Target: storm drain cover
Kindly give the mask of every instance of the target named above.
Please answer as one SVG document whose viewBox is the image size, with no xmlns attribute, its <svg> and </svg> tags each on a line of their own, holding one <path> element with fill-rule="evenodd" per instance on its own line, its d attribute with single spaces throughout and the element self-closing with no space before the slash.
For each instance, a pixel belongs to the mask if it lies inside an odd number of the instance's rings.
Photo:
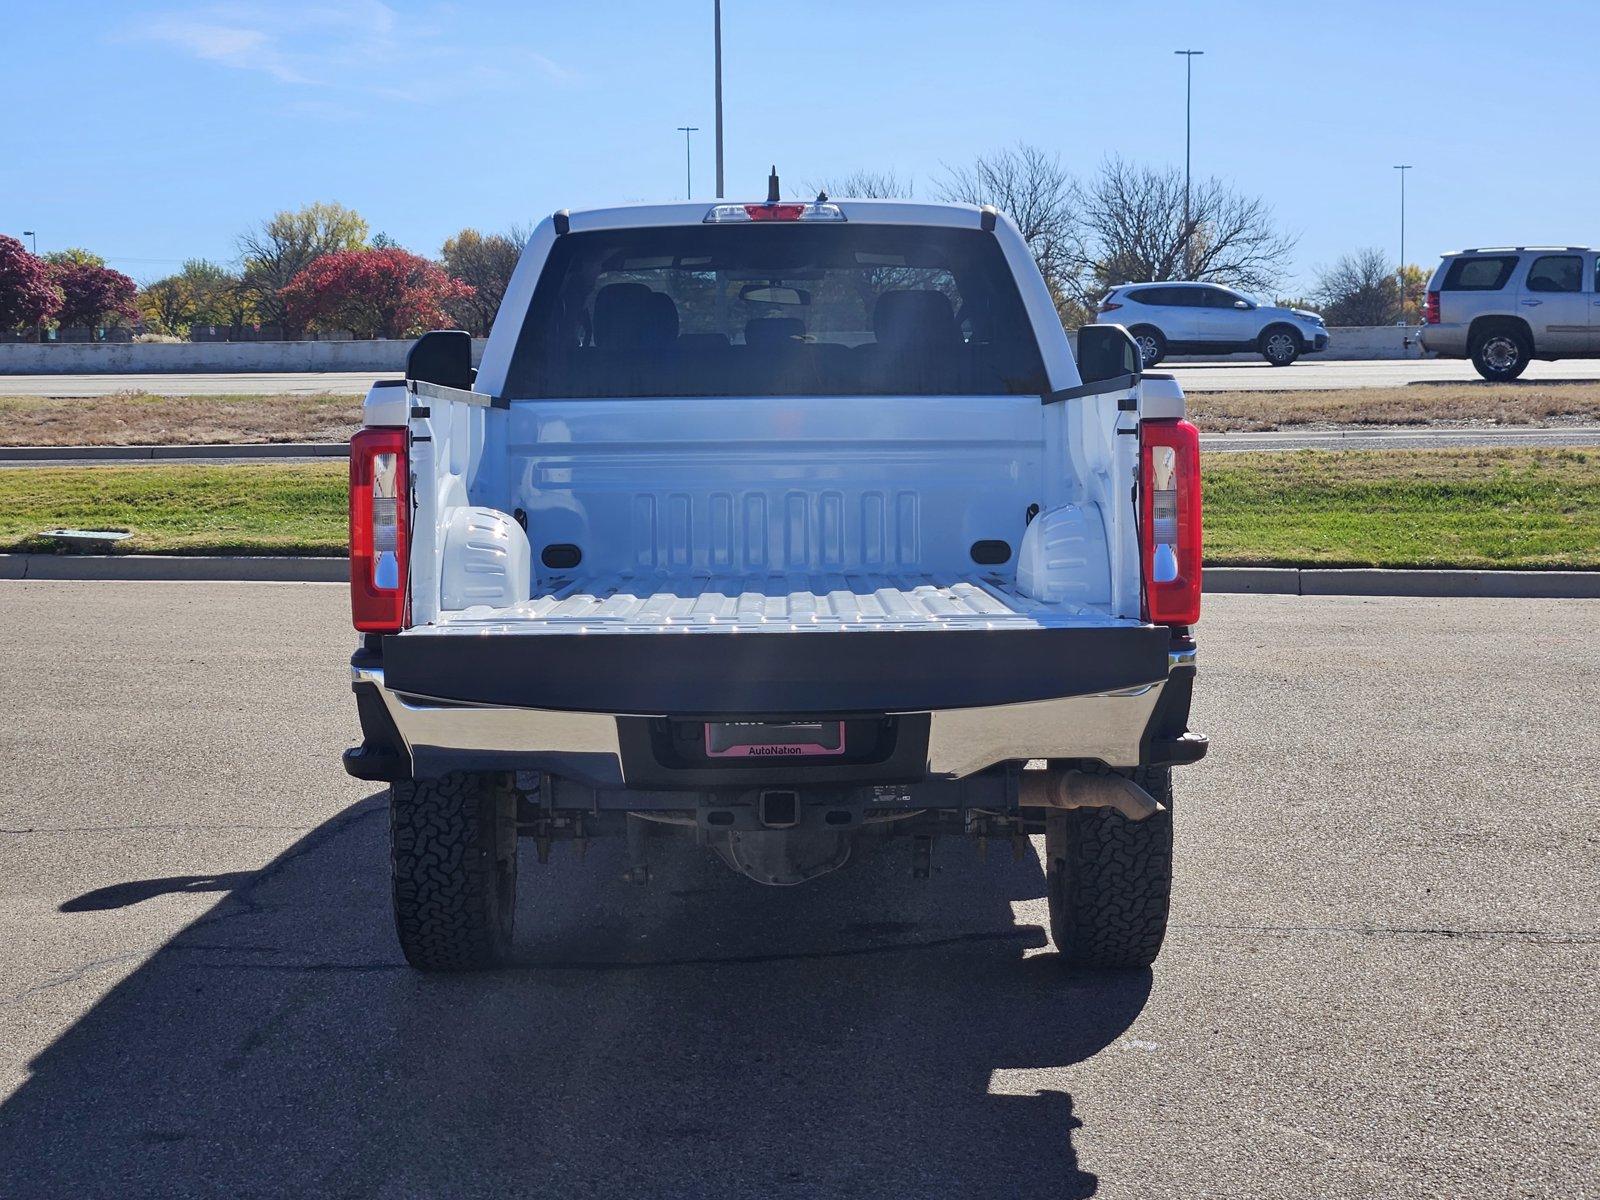
<svg viewBox="0 0 1600 1200">
<path fill-rule="evenodd" d="M 104 548 L 132 536 L 128 531 L 69 529 L 50 529 L 41 532 L 39 536 L 62 542 L 71 548 L 84 549 Z"/>
</svg>

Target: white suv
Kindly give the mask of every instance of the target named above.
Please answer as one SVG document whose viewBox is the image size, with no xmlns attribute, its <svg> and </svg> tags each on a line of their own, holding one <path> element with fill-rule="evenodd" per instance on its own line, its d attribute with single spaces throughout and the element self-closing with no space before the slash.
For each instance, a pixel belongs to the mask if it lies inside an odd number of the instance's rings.
<svg viewBox="0 0 1600 1200">
<path fill-rule="evenodd" d="M 1146 369 L 1170 354 L 1205 354 L 1258 351 L 1274 366 L 1288 366 L 1303 354 L 1319 352 L 1327 348 L 1329 337 L 1322 316 L 1308 311 L 1265 305 L 1238 291 L 1215 284 L 1191 281 L 1119 285 L 1106 294 L 1099 307 L 1096 322 L 1125 325 L 1140 347 Z"/>
</svg>

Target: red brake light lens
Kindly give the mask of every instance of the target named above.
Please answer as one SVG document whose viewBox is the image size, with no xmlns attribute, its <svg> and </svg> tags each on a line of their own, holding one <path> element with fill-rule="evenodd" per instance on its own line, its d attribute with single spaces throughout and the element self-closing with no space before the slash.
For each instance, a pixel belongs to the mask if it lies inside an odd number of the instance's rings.
<svg viewBox="0 0 1600 1200">
<path fill-rule="evenodd" d="M 1428 291 L 1426 300 L 1425 323 L 1430 324 L 1439 324 L 1441 320 L 1440 313 L 1440 293 L 1436 291 Z"/>
<path fill-rule="evenodd" d="M 749 204 L 743 206 L 750 219 L 754 221 L 789 221 L 798 220 L 807 207 L 804 203 L 778 203 L 776 204 Z"/>
<path fill-rule="evenodd" d="M 1121 308 L 1123 304 L 1108 300 L 1101 303 L 1098 310 L 1101 313 L 1111 312 Z"/>
<path fill-rule="evenodd" d="M 1201 596 L 1202 512 L 1198 430 L 1190 422 L 1179 420 L 1146 420 L 1141 423 L 1140 533 L 1146 619 L 1155 624 L 1190 625 L 1199 620 Z"/>
<path fill-rule="evenodd" d="M 754 222 L 813 222 L 817 221 L 842 222 L 847 218 L 837 205 L 824 202 L 783 202 L 753 204 L 724 203 L 713 206 L 703 218 L 704 223 L 714 224 Z"/>
<path fill-rule="evenodd" d="M 352 616 L 355 629 L 365 632 L 394 632 L 404 627 L 408 592 L 409 518 L 407 431 L 403 428 L 369 428 L 358 431 L 351 440 L 349 464 L 350 475 L 349 518 Z"/>
</svg>

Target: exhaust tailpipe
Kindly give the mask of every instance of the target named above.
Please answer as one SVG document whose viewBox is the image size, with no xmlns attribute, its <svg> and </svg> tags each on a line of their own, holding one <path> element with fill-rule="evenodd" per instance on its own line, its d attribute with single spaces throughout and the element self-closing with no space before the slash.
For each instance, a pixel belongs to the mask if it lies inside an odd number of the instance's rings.
<svg viewBox="0 0 1600 1200">
<path fill-rule="evenodd" d="M 1130 821 L 1141 821 L 1162 811 L 1164 807 L 1143 788 L 1125 776 L 1114 773 L 1087 773 L 1081 770 L 1023 771 L 1019 789 L 1020 806 L 1069 810 L 1083 808 L 1113 808 Z"/>
</svg>

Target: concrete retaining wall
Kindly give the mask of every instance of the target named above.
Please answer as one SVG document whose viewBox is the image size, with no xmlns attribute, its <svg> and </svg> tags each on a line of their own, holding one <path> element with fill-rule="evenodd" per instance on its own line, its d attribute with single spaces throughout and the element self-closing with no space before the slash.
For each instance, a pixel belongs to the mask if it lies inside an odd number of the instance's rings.
<svg viewBox="0 0 1600 1200">
<path fill-rule="evenodd" d="M 1329 348 L 1304 360 L 1309 362 L 1396 359 L 1418 359 L 1423 357 L 1415 326 L 1380 326 L 1376 327 L 1329 327 Z M 1174 356 L 1170 361 L 1190 362 L 1205 361 L 1238 361 L 1259 360 L 1259 354 L 1244 354 L 1213 356 Z"/>
<path fill-rule="evenodd" d="M 0 344 L 0 374 L 66 374 L 372 372 L 397 372 L 402 370 L 412 339 L 354 341 L 159 343 Z M 485 340 L 474 339 L 473 363 L 480 361 Z"/>
<path fill-rule="evenodd" d="M 373 341 L 157 343 L 0 344 L 0 375 L 194 373 L 396 372 L 402 369 L 411 340 L 377 340 Z M 1309 361 L 1421 358 L 1413 327 L 1332 327 L 1329 349 Z M 1205 361 L 1245 360 L 1256 355 L 1208 356 Z M 474 340 L 474 364 L 481 359 L 485 340 Z M 1177 361 L 1201 361 L 1187 356 Z"/>
</svg>

